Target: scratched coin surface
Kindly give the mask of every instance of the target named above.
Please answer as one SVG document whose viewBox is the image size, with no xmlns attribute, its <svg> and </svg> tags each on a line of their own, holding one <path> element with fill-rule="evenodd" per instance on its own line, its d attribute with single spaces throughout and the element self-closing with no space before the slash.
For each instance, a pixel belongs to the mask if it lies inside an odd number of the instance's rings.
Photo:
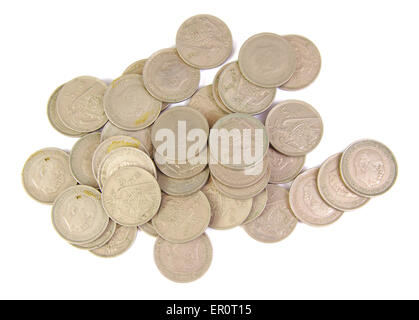
<svg viewBox="0 0 419 320">
<path fill-rule="evenodd" d="M 94 176 L 92 168 L 92 161 L 93 155 L 100 143 L 100 132 L 95 132 L 86 135 L 78 140 L 74 145 L 70 153 L 70 169 L 74 177 L 80 184 L 88 185 L 98 189 L 98 184 Z"/>
<path fill-rule="evenodd" d="M 288 81 L 296 70 L 296 55 L 295 51 L 285 38 L 273 33 L 260 33 L 249 38 L 242 46 L 240 50 L 238 59 L 241 72 L 250 82 L 263 87 L 279 87 Z"/>
<path fill-rule="evenodd" d="M 283 184 L 291 181 L 299 174 L 303 167 L 305 162 L 306 156 L 293 157 L 295 156 L 288 156 L 281 153 L 270 147 L 268 151 L 268 155 L 269 163 L 271 168 L 271 172 L 270 183 L 275 184 Z"/>
<path fill-rule="evenodd" d="M 113 235 L 109 241 L 103 246 L 93 250 L 90 250 L 90 252 L 97 256 L 106 258 L 115 257 L 120 255 L 127 251 L 132 245 L 135 241 L 137 234 L 137 227 L 130 227 L 122 226 L 117 224 L 116 229 Z"/>
<path fill-rule="evenodd" d="M 59 235 L 69 242 L 78 245 L 89 243 L 95 240 L 103 234 L 109 222 L 109 218 L 102 207 L 101 200 L 101 195 L 99 191 L 89 186 L 77 185 L 67 189 L 59 195 L 54 203 L 52 210 L 52 219 L 53 225 Z"/>
<path fill-rule="evenodd" d="M 179 56 L 176 49 L 164 49 L 153 54 L 147 61 L 144 67 L 143 74 L 145 87 L 153 97 L 161 101 L 168 102 L 179 102 L 187 99 L 193 95 L 198 88 L 200 79 L 200 71 L 186 64 Z"/>
<path fill-rule="evenodd" d="M 323 125 L 322 120 L 318 112 L 310 105 L 302 101 L 294 100 L 288 100 L 278 104 L 271 110 L 267 116 L 265 123 L 271 145 L 278 151 L 289 156 L 303 156 L 310 152 L 319 144 L 323 134 Z"/>
<path fill-rule="evenodd" d="M 216 121 L 226 115 L 228 114 L 222 110 L 217 104 L 213 96 L 212 85 L 208 85 L 198 90 L 191 98 L 188 106 L 202 113 L 206 118 L 208 122 L 210 129 Z"/>
<path fill-rule="evenodd" d="M 144 86 L 141 75 L 129 74 L 114 80 L 107 90 L 104 96 L 104 109 L 106 114 L 110 121 L 116 126 L 126 130 L 138 130 L 149 126 L 153 123 L 160 113 L 162 105 L 161 101 L 156 99 L 148 93 Z"/>
<path fill-rule="evenodd" d="M 83 76 L 74 79 L 66 83 L 61 89 L 58 94 L 56 105 L 57 107 L 57 113 L 61 121 L 69 128 L 75 131 L 87 133 L 88 132 L 92 132 L 102 127 L 108 120 L 104 110 L 103 101 L 103 97 L 106 90 L 107 86 L 103 81 L 93 77 Z"/>
<path fill-rule="evenodd" d="M 318 190 L 317 181 L 317 177 L 319 169 L 315 168 L 306 171 L 298 176 L 294 181 L 290 189 L 289 198 L 290 206 L 294 214 L 300 221 L 310 225 L 319 226 L 331 224 L 337 220 L 342 216 L 343 212 L 328 205 L 322 198 Z"/>
<path fill-rule="evenodd" d="M 46 148 L 36 152 L 29 157 L 24 166 L 22 173 L 22 180 L 24 188 L 32 198 L 41 202 L 51 204 L 61 192 L 68 188 L 77 184 L 77 182 L 72 175 L 70 170 L 68 153 L 60 149 L 54 148 Z"/>
<path fill-rule="evenodd" d="M 289 194 L 286 189 L 277 185 L 268 185 L 267 190 L 268 198 L 266 206 L 261 215 L 251 222 L 243 226 L 245 231 L 254 239 L 261 242 L 272 243 L 281 241 L 290 235 L 297 225 L 297 220 L 291 211 L 289 204 Z"/>
<path fill-rule="evenodd" d="M 267 189 L 266 189 L 253 198 L 253 201 L 251 210 L 248 216 L 244 222 L 241 224 L 247 224 L 253 221 L 261 215 L 267 204 L 268 198 L 268 196 Z"/>
<path fill-rule="evenodd" d="M 290 90 L 297 90 L 305 88 L 315 80 L 320 72 L 321 66 L 321 56 L 319 51 L 312 41 L 304 37 L 297 35 L 286 35 L 284 37 L 295 51 L 296 55 L 296 69 L 291 78 L 286 83 L 281 86 L 281 89 Z"/>
<path fill-rule="evenodd" d="M 176 47 L 180 56 L 185 62 L 193 67 L 200 69 L 205 69 L 214 68 L 220 65 L 226 61 L 230 55 L 233 47 L 232 42 L 232 36 L 230 31 L 226 24 L 218 18 L 207 14 L 200 14 L 192 17 L 186 20 L 179 28 L 176 37 Z"/>
<path fill-rule="evenodd" d="M 372 197 L 380 195 L 388 191 L 394 184 L 397 178 L 398 168 L 396 160 L 393 154 L 388 147 L 381 143 L 373 140 L 364 140 L 353 143 L 345 150 L 341 158 L 340 165 L 341 175 L 346 186 L 352 191 L 359 195 L 366 197 Z"/>
<path fill-rule="evenodd" d="M 208 168 L 194 176 L 189 178 L 183 179 L 177 179 L 171 178 L 165 175 L 160 172 L 157 173 L 157 180 L 160 186 L 161 190 L 167 194 L 174 196 L 184 196 L 192 194 L 200 190 L 204 186 L 208 179 L 209 175 L 209 170 Z"/>
<path fill-rule="evenodd" d="M 100 187 L 103 188 L 106 184 L 109 177 L 119 169 L 125 167 L 138 167 L 143 169 L 147 171 L 156 178 L 157 178 L 156 168 L 153 162 L 149 156 L 143 151 L 133 147 L 121 147 L 112 151 L 104 157 L 99 168 L 98 174 Z"/>
<path fill-rule="evenodd" d="M 248 81 L 241 73 L 237 62 L 230 62 L 220 74 L 218 80 L 218 93 L 225 106 L 233 112 L 252 114 L 259 114 L 266 110 L 272 103 L 276 94 L 276 88 L 266 88 L 258 86 Z"/>
<path fill-rule="evenodd" d="M 117 224 L 112 220 L 110 218 L 107 227 L 100 237 L 99 237 L 95 240 L 89 243 L 78 245 L 74 244 L 72 245 L 80 249 L 91 250 L 93 250 L 101 247 L 107 243 L 111 238 L 115 232 Z"/>
<path fill-rule="evenodd" d="M 160 188 L 154 176 L 142 168 L 136 167 L 124 167 L 119 169 L 107 179 L 107 182 L 103 189 L 102 200 L 103 206 L 109 217 L 120 225 L 129 226 L 139 226 L 151 220 L 158 210 L 161 202 L 161 195 Z"/>
<path fill-rule="evenodd" d="M 218 82 L 219 84 L 219 79 L 223 71 L 226 69 L 227 65 L 224 65 L 219 69 L 214 78 L 212 86 L 212 92 L 214 100 L 219 108 L 223 110 L 223 111 L 228 114 L 233 112 L 227 108 L 220 97 L 219 91 L 218 89 L 219 87 Z"/>
<path fill-rule="evenodd" d="M 208 199 L 211 207 L 211 219 L 209 225 L 211 228 L 218 229 L 229 229 L 237 226 L 243 223 L 250 214 L 252 207 L 252 198 L 244 200 L 238 200 L 229 198 L 218 191 L 213 182 L 213 179 L 210 178 L 207 183 L 202 189 L 202 191 Z"/>
<path fill-rule="evenodd" d="M 148 222 L 144 224 L 139 226 L 138 228 L 146 233 L 151 236 L 156 237 L 158 236 L 158 234 L 155 230 L 153 226 L 151 221 Z"/>
<path fill-rule="evenodd" d="M 172 243 L 159 237 L 156 240 L 154 248 L 154 258 L 156 265 L 161 273 L 167 278 L 175 282 L 183 283 L 195 281 L 205 274 L 209 268 L 212 260 L 212 248 L 208 235 L 204 234 L 199 237 L 189 242 L 181 244 Z"/>
<path fill-rule="evenodd" d="M 162 202 L 158 214 L 153 218 L 152 222 L 155 229 L 160 236 L 166 240 L 175 243 L 184 243 L 195 239 L 204 233 L 209 224 L 211 217 L 211 209 L 209 201 L 203 192 L 199 191 L 191 195 L 183 197 L 178 197 L 162 194 Z"/>
</svg>

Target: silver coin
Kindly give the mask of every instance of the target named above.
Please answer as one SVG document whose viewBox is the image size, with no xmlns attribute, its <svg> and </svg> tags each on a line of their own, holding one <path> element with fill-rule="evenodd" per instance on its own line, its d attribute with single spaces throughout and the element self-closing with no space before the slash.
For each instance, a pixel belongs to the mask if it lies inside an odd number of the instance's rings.
<svg viewBox="0 0 419 320">
<path fill-rule="evenodd" d="M 303 167 L 305 162 L 306 157 L 304 156 L 295 157 L 282 154 L 271 147 L 270 147 L 268 151 L 268 156 L 269 162 L 271 169 L 271 175 L 269 183 L 276 184 L 283 184 L 291 181 L 299 174 Z"/>
<path fill-rule="evenodd" d="M 109 223 L 108 223 L 107 227 L 100 237 L 95 240 L 92 242 L 85 244 L 80 245 L 74 244 L 72 244 L 74 247 L 85 250 L 93 250 L 101 247 L 107 243 L 112 237 L 116 230 L 117 225 L 113 220 L 109 219 Z"/>
<path fill-rule="evenodd" d="M 153 237 L 157 237 L 158 235 L 158 234 L 155 230 L 153 226 L 151 221 L 150 221 L 145 224 L 138 226 L 138 229 L 142 231 L 143 231 L 149 235 Z"/>
<path fill-rule="evenodd" d="M 106 244 L 99 248 L 89 251 L 97 256 L 105 258 L 109 258 L 118 256 L 122 254 L 128 250 L 132 246 L 136 239 L 137 233 L 137 227 L 129 227 L 118 225 L 116 225 L 116 229 L 112 237 Z"/>
<path fill-rule="evenodd" d="M 268 198 L 268 193 L 266 188 L 265 190 L 260 193 L 253 198 L 253 202 L 251 210 L 248 216 L 244 222 L 242 224 L 244 225 L 249 223 L 253 221 L 259 217 L 261 215 L 265 208 L 267 204 Z"/>
<path fill-rule="evenodd" d="M 158 172 L 157 176 L 157 180 L 159 184 L 162 191 L 169 195 L 176 196 L 185 196 L 190 195 L 200 190 L 206 183 L 208 179 L 209 175 L 209 170 L 208 168 L 194 176 L 186 179 L 177 179 L 171 178 L 159 172 Z"/>
</svg>

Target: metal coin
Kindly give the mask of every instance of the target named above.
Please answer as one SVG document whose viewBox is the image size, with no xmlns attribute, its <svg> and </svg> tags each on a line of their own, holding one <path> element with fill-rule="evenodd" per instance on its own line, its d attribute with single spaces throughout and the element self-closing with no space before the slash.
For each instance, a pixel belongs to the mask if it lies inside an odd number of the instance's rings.
<svg viewBox="0 0 419 320">
<path fill-rule="evenodd" d="M 291 181 L 299 174 L 303 167 L 305 162 L 306 157 L 304 156 L 295 157 L 282 154 L 271 147 L 270 147 L 268 151 L 268 156 L 269 162 L 271 169 L 271 175 L 269 183 L 276 184 L 283 184 Z"/>
<path fill-rule="evenodd" d="M 212 88 L 212 92 L 214 100 L 215 101 L 217 106 L 227 114 L 228 114 L 233 112 L 227 108 L 220 97 L 219 90 L 218 91 L 219 85 L 219 79 L 223 71 L 226 69 L 227 65 L 225 65 L 219 69 L 214 78 Z"/>
<path fill-rule="evenodd" d="M 208 168 L 196 175 L 190 178 L 184 179 L 177 179 L 171 178 L 159 172 L 158 172 L 157 176 L 157 180 L 160 186 L 161 190 L 167 194 L 174 196 L 185 196 L 190 195 L 200 190 L 204 186 L 208 179 L 209 175 L 209 170 Z"/>
<path fill-rule="evenodd" d="M 132 245 L 135 241 L 137 234 L 137 227 L 129 227 L 117 225 L 114 233 L 112 237 L 106 244 L 99 248 L 89 251 L 97 256 L 105 258 L 109 258 L 118 256 L 122 254 L 128 250 Z"/>
<path fill-rule="evenodd" d="M 268 196 L 267 189 L 266 189 L 253 198 L 253 202 L 251 210 L 248 216 L 244 222 L 242 224 L 244 225 L 249 223 L 253 221 L 261 215 L 267 204 L 268 198 Z"/>
<path fill-rule="evenodd" d="M 149 235 L 157 238 L 158 234 L 155 230 L 153 226 L 151 221 L 150 221 L 145 224 L 138 226 L 139 230 L 143 231 Z"/>
<path fill-rule="evenodd" d="M 101 247 L 107 243 L 112 237 L 115 232 L 117 224 L 112 220 L 110 218 L 107 227 L 100 237 L 95 240 L 92 242 L 85 244 L 80 245 L 72 244 L 75 247 L 80 249 L 89 250 L 93 250 Z"/>
</svg>

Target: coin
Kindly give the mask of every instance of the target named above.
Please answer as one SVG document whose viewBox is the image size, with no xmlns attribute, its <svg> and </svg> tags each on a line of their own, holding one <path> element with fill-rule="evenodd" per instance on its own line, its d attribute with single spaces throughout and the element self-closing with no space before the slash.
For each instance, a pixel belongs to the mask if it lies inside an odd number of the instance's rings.
<svg viewBox="0 0 419 320">
<path fill-rule="evenodd" d="M 138 228 L 146 233 L 151 236 L 156 237 L 158 236 L 158 234 L 155 230 L 153 226 L 151 221 L 148 222 L 144 224 L 139 226 Z"/>
<path fill-rule="evenodd" d="M 244 78 L 241 73 L 237 62 L 230 62 L 220 74 L 218 80 L 218 93 L 225 106 L 229 109 L 234 112 L 252 114 L 259 114 L 266 110 L 273 103 L 276 93 L 276 88 L 266 88 L 255 85 Z"/>
<path fill-rule="evenodd" d="M 203 234 L 208 226 L 211 218 L 211 208 L 207 198 L 201 191 L 195 193 L 184 197 L 176 197 L 164 194 L 162 196 L 162 202 L 158 214 L 153 218 L 152 223 L 155 229 L 160 236 L 166 240 L 175 243 L 183 243 L 191 241 Z"/>
<path fill-rule="evenodd" d="M 232 199 L 220 193 L 213 183 L 213 179 L 209 178 L 208 182 L 202 189 L 202 191 L 208 199 L 211 207 L 211 219 L 209 225 L 211 228 L 218 229 L 229 229 L 240 225 L 248 216 L 251 211 L 253 199 L 240 200 Z"/>
<path fill-rule="evenodd" d="M 85 133 L 95 131 L 103 126 L 108 120 L 104 111 L 103 98 L 107 85 L 102 81 L 93 77 L 82 76 L 74 79 L 66 83 L 59 92 L 56 103 L 58 116 L 65 126 L 75 131 Z"/>
<path fill-rule="evenodd" d="M 98 189 L 98 184 L 93 174 L 92 165 L 92 161 L 93 155 L 96 149 L 100 143 L 100 132 L 95 132 L 86 135 L 78 140 L 74 145 L 71 151 L 70 156 L 70 169 L 73 176 L 80 184 L 88 185 Z"/>
<path fill-rule="evenodd" d="M 270 147 L 268 151 L 268 156 L 269 162 L 271 169 L 271 175 L 269 183 L 276 184 L 283 184 L 292 181 L 299 173 L 302 169 L 304 165 L 306 157 L 304 156 L 295 157 L 293 156 L 288 156 L 281 153 Z"/>
<path fill-rule="evenodd" d="M 219 90 L 218 91 L 219 84 L 218 86 L 220 75 L 221 77 L 221 73 L 226 69 L 227 65 L 224 65 L 219 69 L 214 78 L 212 88 L 212 92 L 214 100 L 219 108 L 228 114 L 233 112 L 227 108 L 224 104 L 220 97 Z"/>
<path fill-rule="evenodd" d="M 318 168 L 314 168 L 306 171 L 298 176 L 294 181 L 290 189 L 289 200 L 292 211 L 298 220 L 307 224 L 318 226 L 331 224 L 337 220 L 342 216 L 343 212 L 328 205 L 320 196 L 317 185 Z"/>
<path fill-rule="evenodd" d="M 160 186 L 161 190 L 167 194 L 174 196 L 186 196 L 194 193 L 200 190 L 204 186 L 208 179 L 209 175 L 209 170 L 208 168 L 195 176 L 185 179 L 177 179 L 171 178 L 165 175 L 160 172 L 158 172 L 157 176 L 157 180 Z"/>
<path fill-rule="evenodd" d="M 193 95 L 198 88 L 200 80 L 200 71 L 184 63 L 177 53 L 176 49 L 163 49 L 153 54 L 147 61 L 143 69 L 144 84 L 149 93 L 157 99 L 166 102 L 179 102 L 187 99 Z"/>
<path fill-rule="evenodd" d="M 254 239 L 261 242 L 270 243 L 278 242 L 289 236 L 295 228 L 297 223 L 297 220 L 291 211 L 288 200 L 289 194 L 286 189 L 277 185 L 268 185 L 267 189 L 268 197 L 268 201 L 265 208 L 260 216 L 253 221 L 243 226 L 244 230 Z"/>
<path fill-rule="evenodd" d="M 95 189 L 91 187 L 82 185 L 77 185 L 67 189 L 59 195 L 54 203 L 52 210 L 52 218 L 53 226 L 61 237 L 71 243 L 80 245 L 89 243 L 99 238 L 103 233 L 107 227 L 109 219 L 104 210 L 101 203 L 101 194 Z"/>
<path fill-rule="evenodd" d="M 64 85 L 62 85 L 56 89 L 52 94 L 49 99 L 47 107 L 47 112 L 48 118 L 50 122 L 54 129 L 63 134 L 72 137 L 77 137 L 83 135 L 83 133 L 78 132 L 71 129 L 66 126 L 65 125 L 61 120 L 58 115 L 56 105 L 58 94 L 61 89 Z"/>
<path fill-rule="evenodd" d="M 69 155 L 65 151 L 55 148 L 48 148 L 37 151 L 29 157 L 24 166 L 22 173 L 22 180 L 24 188 L 29 195 L 34 199 L 43 203 L 51 204 L 61 192 L 68 188 L 77 184 L 70 171 L 69 164 Z"/>
<path fill-rule="evenodd" d="M 218 18 L 207 14 L 200 14 L 192 17 L 186 20 L 179 28 L 176 37 L 176 47 L 180 57 L 188 64 L 193 67 L 200 69 L 205 69 L 214 68 L 220 65 L 226 61 L 232 52 L 232 36 L 230 31 L 226 24 Z"/>
<path fill-rule="evenodd" d="M 253 202 L 251 210 L 247 218 L 246 219 L 242 224 L 244 225 L 249 223 L 253 221 L 261 215 L 267 204 L 268 198 L 268 196 L 267 189 L 266 189 L 253 198 Z"/>
<path fill-rule="evenodd" d="M 89 251 L 97 256 L 106 258 L 115 257 L 120 255 L 127 251 L 132 245 L 135 241 L 137 234 L 137 227 L 129 227 L 117 225 L 114 233 L 111 239 L 103 246 L 99 248 Z"/>
<path fill-rule="evenodd" d="M 180 244 L 172 243 L 161 238 L 157 238 L 154 248 L 154 258 L 156 265 L 161 273 L 170 280 L 181 283 L 190 282 L 197 280 L 208 270 L 212 260 L 212 247 L 209 239 L 206 234 L 204 234 L 194 240 L 186 243 Z"/>
<path fill-rule="evenodd" d="M 116 228 L 116 224 L 113 220 L 109 219 L 109 223 L 108 223 L 107 227 L 100 237 L 95 240 L 92 242 L 85 244 L 80 245 L 72 244 L 75 247 L 81 249 L 89 250 L 93 250 L 101 247 L 107 243 L 112 237 L 115 232 Z"/>
<path fill-rule="evenodd" d="M 156 178 L 157 178 L 156 168 L 153 162 L 149 156 L 144 152 L 136 148 L 132 147 L 121 147 L 112 151 L 104 157 L 99 168 L 98 175 L 99 179 L 99 184 L 102 189 L 106 184 L 110 176 L 114 173 L 121 168 L 126 167 L 138 167 L 144 169 Z"/>
<path fill-rule="evenodd" d="M 279 152 L 289 156 L 302 156 L 310 152 L 319 144 L 323 134 L 323 124 L 319 113 L 310 105 L 302 101 L 294 100 L 288 100 L 278 104 L 271 110 L 267 116 L 265 123 L 271 145 Z"/>
<path fill-rule="evenodd" d="M 366 197 L 372 197 L 380 195 L 388 191 L 394 184 L 397 178 L 398 168 L 396 160 L 390 149 L 383 144 L 373 140 L 364 140 L 353 143 L 345 150 L 340 161 L 340 170 L 343 181 L 350 190 L 359 195 Z"/>
<path fill-rule="evenodd" d="M 319 51 L 312 41 L 304 37 L 297 35 L 286 35 L 284 37 L 293 48 L 296 54 L 296 69 L 290 80 L 281 86 L 281 89 L 290 90 L 297 90 L 302 89 L 310 85 L 317 77 L 321 68 L 321 56 Z"/>
<path fill-rule="evenodd" d="M 138 167 L 124 167 L 119 169 L 107 179 L 107 182 L 103 189 L 102 200 L 103 206 L 109 217 L 120 225 L 129 226 L 139 226 L 151 220 L 158 210 L 161 202 L 161 195 L 160 188 L 156 180 L 150 173 L 143 169 Z"/>
<path fill-rule="evenodd" d="M 239 66 L 242 73 L 247 80 L 259 86 L 266 87 L 279 87 L 288 81 L 296 70 L 296 55 L 295 51 L 291 46 L 286 39 L 276 34 L 270 33 L 260 33 L 249 38 L 242 46 L 239 52 Z"/>
<path fill-rule="evenodd" d="M 199 89 L 191 98 L 188 106 L 202 113 L 206 118 L 208 122 L 210 129 L 216 121 L 226 115 L 228 114 L 222 110 L 217 104 L 213 96 L 213 92 L 212 85 L 209 85 Z"/>
<path fill-rule="evenodd" d="M 207 144 L 207 139 L 209 131 L 208 123 L 205 117 L 199 112 L 193 109 L 186 107 L 174 107 L 161 114 L 161 116 L 154 122 L 151 132 L 151 137 L 152 143 L 157 152 L 162 155 L 171 160 L 185 160 L 196 155 L 204 149 Z M 203 138 L 196 142 L 194 136 L 193 139 L 186 138 L 198 130 L 202 134 Z M 165 139 L 160 134 L 166 134 L 167 132 L 173 134 Z M 182 148 L 185 154 L 180 153 Z M 172 141 L 168 138 L 173 138 L 173 141 Z"/>
</svg>

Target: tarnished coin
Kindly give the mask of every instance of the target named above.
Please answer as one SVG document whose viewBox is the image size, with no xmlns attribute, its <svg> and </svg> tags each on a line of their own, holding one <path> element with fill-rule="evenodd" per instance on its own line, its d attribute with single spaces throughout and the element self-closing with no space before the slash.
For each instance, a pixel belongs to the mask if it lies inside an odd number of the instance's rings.
<svg viewBox="0 0 419 320">
<path fill-rule="evenodd" d="M 158 236 L 158 234 L 155 230 L 153 226 L 151 221 L 150 221 L 145 224 L 139 226 L 138 228 L 146 233 L 151 236 L 156 237 Z"/>
<path fill-rule="evenodd" d="M 194 193 L 200 190 L 204 186 L 208 179 L 209 175 L 209 169 L 207 169 L 190 178 L 184 179 L 177 179 L 171 178 L 159 172 L 158 172 L 157 176 L 157 180 L 160 186 L 161 190 L 167 194 L 174 196 L 186 196 Z"/>
<path fill-rule="evenodd" d="M 180 56 L 185 62 L 193 67 L 200 69 L 205 69 L 214 68 L 220 65 L 226 61 L 232 52 L 232 36 L 230 31 L 226 24 L 218 18 L 207 14 L 200 14 L 192 17 L 185 21 L 180 27 L 177 33 L 176 40 L 176 47 Z"/>
<path fill-rule="evenodd" d="M 303 167 L 305 162 L 306 156 L 301 156 L 297 157 L 284 155 L 278 152 L 274 149 L 271 146 L 268 151 L 268 155 L 269 163 L 271 168 L 271 172 L 270 183 L 275 184 L 283 184 L 291 181 L 299 174 Z"/>
<path fill-rule="evenodd" d="M 98 173 L 100 187 L 103 188 L 106 184 L 110 176 L 114 173 L 119 169 L 125 167 L 138 167 L 144 169 L 156 178 L 157 178 L 156 168 L 153 162 L 149 156 L 144 152 L 136 148 L 132 147 L 121 147 L 112 151 L 106 155 L 101 163 Z"/>
<path fill-rule="evenodd" d="M 228 64 L 220 74 L 218 80 L 218 93 L 225 106 L 229 109 L 234 112 L 252 114 L 259 114 L 266 110 L 273 103 L 276 93 L 276 88 L 266 88 L 255 85 L 247 80 L 241 73 L 237 62 L 233 62 Z"/>
<path fill-rule="evenodd" d="M 295 228 L 297 223 L 297 220 L 291 211 L 288 200 L 289 194 L 285 188 L 275 185 L 268 185 L 267 189 L 268 195 L 268 201 L 265 208 L 260 216 L 253 221 L 243 226 L 245 231 L 254 239 L 261 242 L 270 243 L 278 242 L 289 236 Z"/>
<path fill-rule="evenodd" d="M 219 79 L 223 71 L 226 69 L 227 65 L 224 65 L 219 69 L 214 78 L 212 86 L 212 92 L 214 100 L 219 108 L 223 110 L 226 113 L 232 113 L 232 111 L 227 108 L 224 104 L 220 96 L 218 88 L 219 87 L 218 82 L 219 84 Z"/>
<path fill-rule="evenodd" d="M 198 88 L 200 79 L 200 71 L 184 63 L 184 62 L 179 56 L 176 49 L 164 49 L 153 54 L 147 61 L 143 69 L 144 84 L 149 93 L 157 99 L 166 102 L 179 102 L 187 99 L 193 95 Z"/>
<path fill-rule="evenodd" d="M 189 158 L 196 156 L 206 147 L 209 128 L 207 120 L 200 112 L 188 107 L 174 107 L 161 114 L 161 115 L 155 122 L 152 127 L 151 136 L 152 143 L 157 152 L 162 155 L 171 160 L 179 160 L 183 161 Z M 173 135 L 166 137 L 167 132 L 169 132 Z M 180 150 L 184 150 L 184 154 L 179 154 Z M 195 136 L 196 131 L 201 135 Z"/>
<path fill-rule="evenodd" d="M 164 194 L 162 196 L 162 200 L 160 208 L 157 215 L 153 218 L 152 222 L 155 229 L 160 236 L 166 240 L 175 243 L 184 243 L 195 239 L 204 233 L 211 219 L 211 208 L 207 198 L 201 191 L 199 191 L 191 195 L 183 197 L 176 197 Z"/>
<path fill-rule="evenodd" d="M 120 255 L 127 251 L 132 245 L 135 241 L 137 234 L 137 227 L 129 227 L 118 225 L 116 225 L 116 230 L 111 238 L 106 244 L 99 248 L 89 251 L 97 256 L 106 258 L 115 257 Z"/>
<path fill-rule="evenodd" d="M 394 184 L 397 177 L 398 169 L 396 160 L 390 149 L 383 144 L 373 140 L 363 140 L 354 143 L 345 150 L 341 158 L 340 165 L 340 170 L 343 181 L 349 189 L 359 195 L 366 197 L 372 197 L 380 195 L 388 191 Z"/>
<path fill-rule="evenodd" d="M 98 189 L 98 184 L 94 176 L 92 168 L 92 161 L 93 155 L 100 143 L 100 139 L 101 135 L 100 132 L 93 132 L 95 133 L 88 134 L 78 140 L 74 145 L 71 151 L 70 156 L 70 170 L 74 177 L 80 184 L 88 185 Z"/>
<path fill-rule="evenodd" d="M 346 211 L 353 210 L 360 207 L 368 202 L 369 198 L 360 196 L 350 191 L 344 184 L 340 175 L 339 164 L 340 166 L 341 152 L 328 158 L 320 167 L 317 179 L 319 192 L 324 201 L 333 207 L 339 210 Z"/>
<path fill-rule="evenodd" d="M 89 243 L 95 240 L 101 236 L 107 227 L 109 219 L 104 210 L 101 203 L 101 193 L 92 187 L 81 185 L 77 185 L 67 189 L 59 195 L 54 203 L 52 210 L 52 219 L 53 225 L 59 235 L 69 242 L 75 244 L 80 245 Z"/>
<path fill-rule="evenodd" d="M 241 72 L 250 82 L 263 87 L 279 87 L 288 81 L 296 70 L 296 55 L 295 51 L 291 46 L 286 39 L 276 34 L 270 33 L 260 33 L 249 38 L 242 46 L 240 50 L 238 59 Z"/>
<path fill-rule="evenodd" d="M 161 273 L 167 278 L 175 282 L 183 283 L 195 281 L 203 275 L 208 270 L 212 260 L 212 247 L 209 239 L 205 233 L 199 237 L 189 242 L 181 244 L 172 243 L 161 238 L 157 238 L 154 248 L 154 258 L 156 265 Z"/>
<path fill-rule="evenodd" d="M 251 210 L 247 218 L 246 219 L 242 224 L 247 224 L 253 221 L 261 215 L 267 205 L 268 197 L 267 189 L 266 189 L 253 198 L 253 202 Z"/>
<path fill-rule="evenodd" d="M 57 110 L 56 103 L 58 95 L 59 92 L 64 85 L 62 85 L 56 89 L 50 97 L 48 103 L 47 108 L 47 112 L 48 118 L 50 122 L 54 129 L 63 134 L 72 137 L 77 137 L 82 135 L 84 134 L 79 132 L 71 129 L 66 126 L 61 120 L 58 115 Z"/>
<path fill-rule="evenodd" d="M 290 189 L 289 200 L 292 211 L 299 221 L 312 225 L 319 226 L 331 224 L 337 220 L 342 216 L 343 212 L 330 206 L 322 199 L 318 190 L 317 182 L 318 168 L 314 168 L 306 171 L 298 176 L 294 181 Z"/>
<path fill-rule="evenodd" d="M 95 240 L 92 242 L 85 244 L 80 245 L 72 244 L 74 246 L 80 249 L 91 250 L 93 250 L 101 247 L 107 243 L 112 237 L 115 232 L 117 224 L 112 220 L 110 218 L 107 227 L 100 237 Z"/>
<path fill-rule="evenodd" d="M 286 35 L 284 37 L 293 48 L 296 54 L 296 69 L 291 78 L 286 83 L 281 86 L 281 89 L 290 90 L 297 90 L 305 88 L 313 82 L 317 77 L 321 68 L 321 56 L 319 51 L 312 41 L 306 38 L 298 35 Z"/>
<path fill-rule="evenodd" d="M 77 184 L 77 182 L 71 174 L 69 163 L 69 155 L 65 151 L 55 148 L 47 148 L 36 152 L 29 157 L 24 166 L 22 173 L 22 179 L 23 185 L 28 194 L 34 199 L 43 203 L 51 204 L 61 192 L 68 188 Z"/>
<path fill-rule="evenodd" d="M 92 132 L 102 127 L 108 120 L 104 110 L 103 101 L 103 97 L 106 90 L 107 86 L 104 82 L 96 78 L 92 77 L 83 76 L 74 79 L 66 83 L 59 92 L 56 103 L 58 116 L 65 126 L 77 132 Z"/>
<path fill-rule="evenodd" d="M 191 98 L 188 106 L 202 113 L 206 118 L 208 122 L 210 129 L 216 121 L 226 115 L 228 114 L 222 110 L 217 104 L 213 96 L 212 85 L 208 85 L 198 90 Z"/>
<path fill-rule="evenodd" d="M 310 152 L 319 144 L 323 134 L 323 125 L 322 120 L 318 112 L 310 105 L 302 101 L 294 100 L 288 100 L 278 104 L 271 110 L 267 116 L 265 123 L 271 145 L 278 151 L 289 156 L 303 156 Z"/>
<path fill-rule="evenodd" d="M 111 176 L 107 180 L 107 182 L 103 189 L 102 200 L 103 206 L 109 217 L 119 224 L 126 226 L 138 226 L 144 224 L 153 218 L 159 208 L 161 200 L 161 195 L 160 188 L 155 178 L 147 171 L 138 167 L 123 167 L 118 170 Z"/>
<path fill-rule="evenodd" d="M 240 200 L 232 199 L 220 193 L 213 183 L 213 179 L 209 178 L 208 182 L 202 189 L 202 191 L 207 197 L 211 207 L 211 220 L 209 226 L 215 229 L 227 229 L 235 227 L 243 223 L 250 213 L 252 206 L 253 199 Z"/>
</svg>

